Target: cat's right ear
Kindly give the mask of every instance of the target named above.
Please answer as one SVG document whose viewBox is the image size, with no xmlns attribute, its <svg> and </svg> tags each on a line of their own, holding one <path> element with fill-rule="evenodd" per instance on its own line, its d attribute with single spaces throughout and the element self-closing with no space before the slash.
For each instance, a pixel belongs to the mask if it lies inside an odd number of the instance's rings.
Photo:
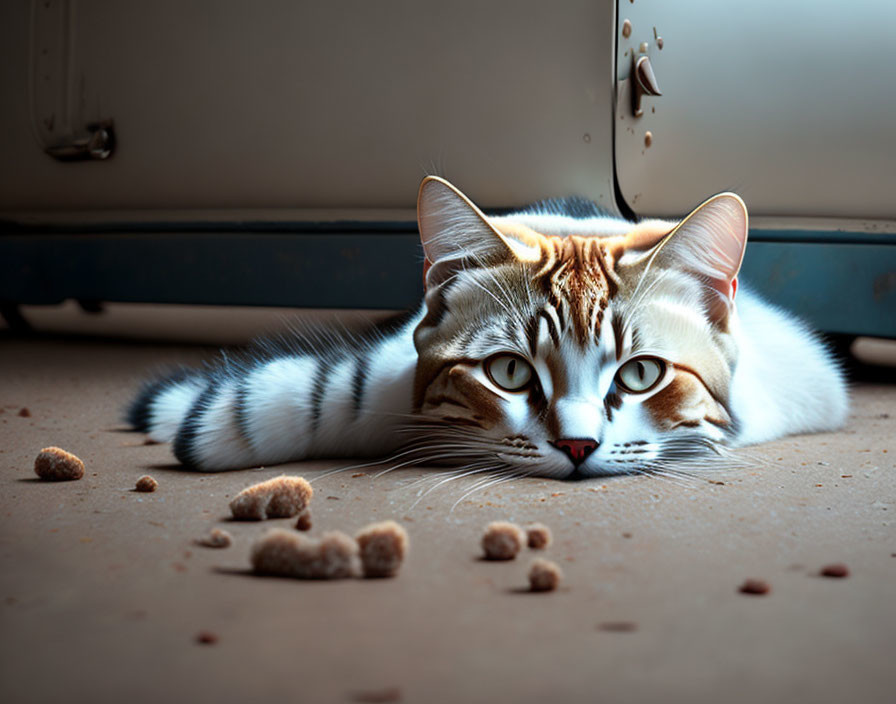
<svg viewBox="0 0 896 704">
<path fill-rule="evenodd" d="M 504 235 L 495 228 L 481 210 L 461 192 L 446 180 L 433 176 L 427 176 L 422 182 L 418 193 L 417 208 L 418 226 L 425 255 L 424 278 L 427 289 L 442 282 L 462 265 L 471 267 L 492 265 L 510 259 L 529 261 L 537 259 L 539 254 L 537 244 L 518 237 Z"/>
</svg>

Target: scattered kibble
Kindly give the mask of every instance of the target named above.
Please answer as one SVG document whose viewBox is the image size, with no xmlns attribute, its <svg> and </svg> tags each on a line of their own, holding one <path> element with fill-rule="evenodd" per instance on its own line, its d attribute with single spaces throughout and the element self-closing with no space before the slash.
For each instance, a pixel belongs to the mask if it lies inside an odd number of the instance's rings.
<svg viewBox="0 0 896 704">
<path fill-rule="evenodd" d="M 739 591 L 744 594 L 755 595 L 764 595 L 770 592 L 771 588 L 769 584 L 763 580 L 753 579 L 748 579 L 740 586 Z"/>
<path fill-rule="evenodd" d="M 18 413 L 19 416 L 27 418 L 27 417 L 31 417 L 32 415 L 30 411 L 27 407 L 22 407 Z"/>
<path fill-rule="evenodd" d="M 230 503 L 230 508 L 234 518 L 240 520 L 262 520 L 266 518 L 285 518 L 294 516 L 306 508 L 313 494 L 312 486 L 303 477 L 281 476 L 251 486 L 241 491 Z"/>
<path fill-rule="evenodd" d="M 40 479 L 51 481 L 63 481 L 78 480 L 82 478 L 84 473 L 84 463 L 75 455 L 57 447 L 49 447 L 41 450 L 35 460 L 34 471 Z"/>
<path fill-rule="evenodd" d="M 335 579 L 351 577 L 358 574 L 358 544 L 353 538 L 339 531 L 324 533 L 320 539 L 311 538 L 302 533 L 280 529 L 272 529 L 258 540 L 251 548 L 251 563 L 256 573 L 305 579 Z"/>
<path fill-rule="evenodd" d="M 540 523 L 533 523 L 526 527 L 527 541 L 528 547 L 532 549 L 546 549 L 552 544 L 552 535 L 550 529 L 546 526 Z"/>
<path fill-rule="evenodd" d="M 409 541 L 407 533 L 403 527 L 394 521 L 390 520 L 372 524 L 364 528 L 355 536 L 359 547 L 363 573 L 365 577 L 392 577 L 397 573 L 407 553 Z"/>
<path fill-rule="evenodd" d="M 527 538 L 525 533 L 518 525 L 508 522 L 493 522 L 487 526 L 481 542 L 487 560 L 509 560 L 514 559 L 523 546 L 527 544 Z"/>
<path fill-rule="evenodd" d="M 299 514 L 296 525 L 296 529 L 303 532 L 311 530 L 312 526 L 312 519 L 310 509 L 306 508 Z"/>
<path fill-rule="evenodd" d="M 136 483 L 135 488 L 136 492 L 155 492 L 159 485 L 157 481 L 151 475 L 144 475 L 139 478 Z"/>
<path fill-rule="evenodd" d="M 559 585 L 563 577 L 563 573 L 560 567 L 554 562 L 541 558 L 536 558 L 531 564 L 528 576 L 531 591 L 536 592 L 555 591 Z"/>
<path fill-rule="evenodd" d="M 218 642 L 219 638 L 217 634 L 209 631 L 200 631 L 196 636 L 196 641 L 201 644 L 206 645 L 212 645 Z"/>
<path fill-rule="evenodd" d="M 839 563 L 824 566 L 819 573 L 824 577 L 837 578 L 844 578 L 849 576 L 850 572 L 849 568 L 845 564 Z"/>
<path fill-rule="evenodd" d="M 229 547 L 232 543 L 232 536 L 228 531 L 217 528 L 215 528 L 205 537 L 198 541 L 201 546 L 212 548 L 224 548 Z"/>
</svg>

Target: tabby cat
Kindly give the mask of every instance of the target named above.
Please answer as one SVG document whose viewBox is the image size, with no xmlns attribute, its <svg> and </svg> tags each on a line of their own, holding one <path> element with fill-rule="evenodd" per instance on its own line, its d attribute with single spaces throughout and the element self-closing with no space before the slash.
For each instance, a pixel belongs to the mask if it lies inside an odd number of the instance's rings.
<svg viewBox="0 0 896 704">
<path fill-rule="evenodd" d="M 730 447 L 770 440 L 786 434 L 831 430 L 844 423 L 849 403 L 841 370 L 817 338 L 801 323 L 736 285 L 748 233 L 747 210 L 739 196 L 726 192 L 710 198 L 678 224 L 651 219 L 637 224 L 605 216 L 585 200 L 550 201 L 511 215 L 488 217 L 446 180 L 430 176 L 422 182 L 418 200 L 418 222 L 424 252 L 425 300 L 417 312 L 357 335 L 297 336 L 286 344 L 260 346 L 242 359 L 224 358 L 204 370 L 184 371 L 146 385 L 128 411 L 131 424 L 157 441 L 173 441 L 174 454 L 184 465 L 207 472 L 321 457 L 380 457 L 393 453 L 404 461 L 561 478 L 700 466 L 708 458 L 724 458 Z"/>
</svg>

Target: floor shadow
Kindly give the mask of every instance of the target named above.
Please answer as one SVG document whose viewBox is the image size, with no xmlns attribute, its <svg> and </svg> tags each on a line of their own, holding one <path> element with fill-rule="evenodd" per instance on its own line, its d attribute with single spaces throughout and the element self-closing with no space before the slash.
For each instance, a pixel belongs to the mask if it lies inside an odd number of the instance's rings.
<svg viewBox="0 0 896 704">
<path fill-rule="evenodd" d="M 315 583 L 350 582 L 355 580 L 350 578 L 338 579 L 321 579 L 290 577 L 292 576 L 263 573 L 257 573 L 252 568 L 219 567 L 212 567 L 210 571 L 214 573 L 223 575 L 256 579 L 268 579 L 284 581 L 308 583 Z"/>
</svg>

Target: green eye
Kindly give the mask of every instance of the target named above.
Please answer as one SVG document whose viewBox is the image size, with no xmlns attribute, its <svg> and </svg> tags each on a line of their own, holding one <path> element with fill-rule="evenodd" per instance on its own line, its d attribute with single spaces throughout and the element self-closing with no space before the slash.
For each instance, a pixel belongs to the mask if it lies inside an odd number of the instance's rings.
<svg viewBox="0 0 896 704">
<path fill-rule="evenodd" d="M 656 386 L 662 378 L 666 368 L 666 364 L 663 360 L 653 357 L 640 357 L 629 360 L 619 368 L 616 377 L 617 384 L 625 390 L 632 393 L 644 393 Z"/>
<path fill-rule="evenodd" d="M 508 354 L 500 354 L 487 359 L 483 367 L 490 380 L 497 386 L 508 391 L 521 391 L 529 385 L 533 377 L 533 370 L 531 365 L 519 356 Z"/>
</svg>

